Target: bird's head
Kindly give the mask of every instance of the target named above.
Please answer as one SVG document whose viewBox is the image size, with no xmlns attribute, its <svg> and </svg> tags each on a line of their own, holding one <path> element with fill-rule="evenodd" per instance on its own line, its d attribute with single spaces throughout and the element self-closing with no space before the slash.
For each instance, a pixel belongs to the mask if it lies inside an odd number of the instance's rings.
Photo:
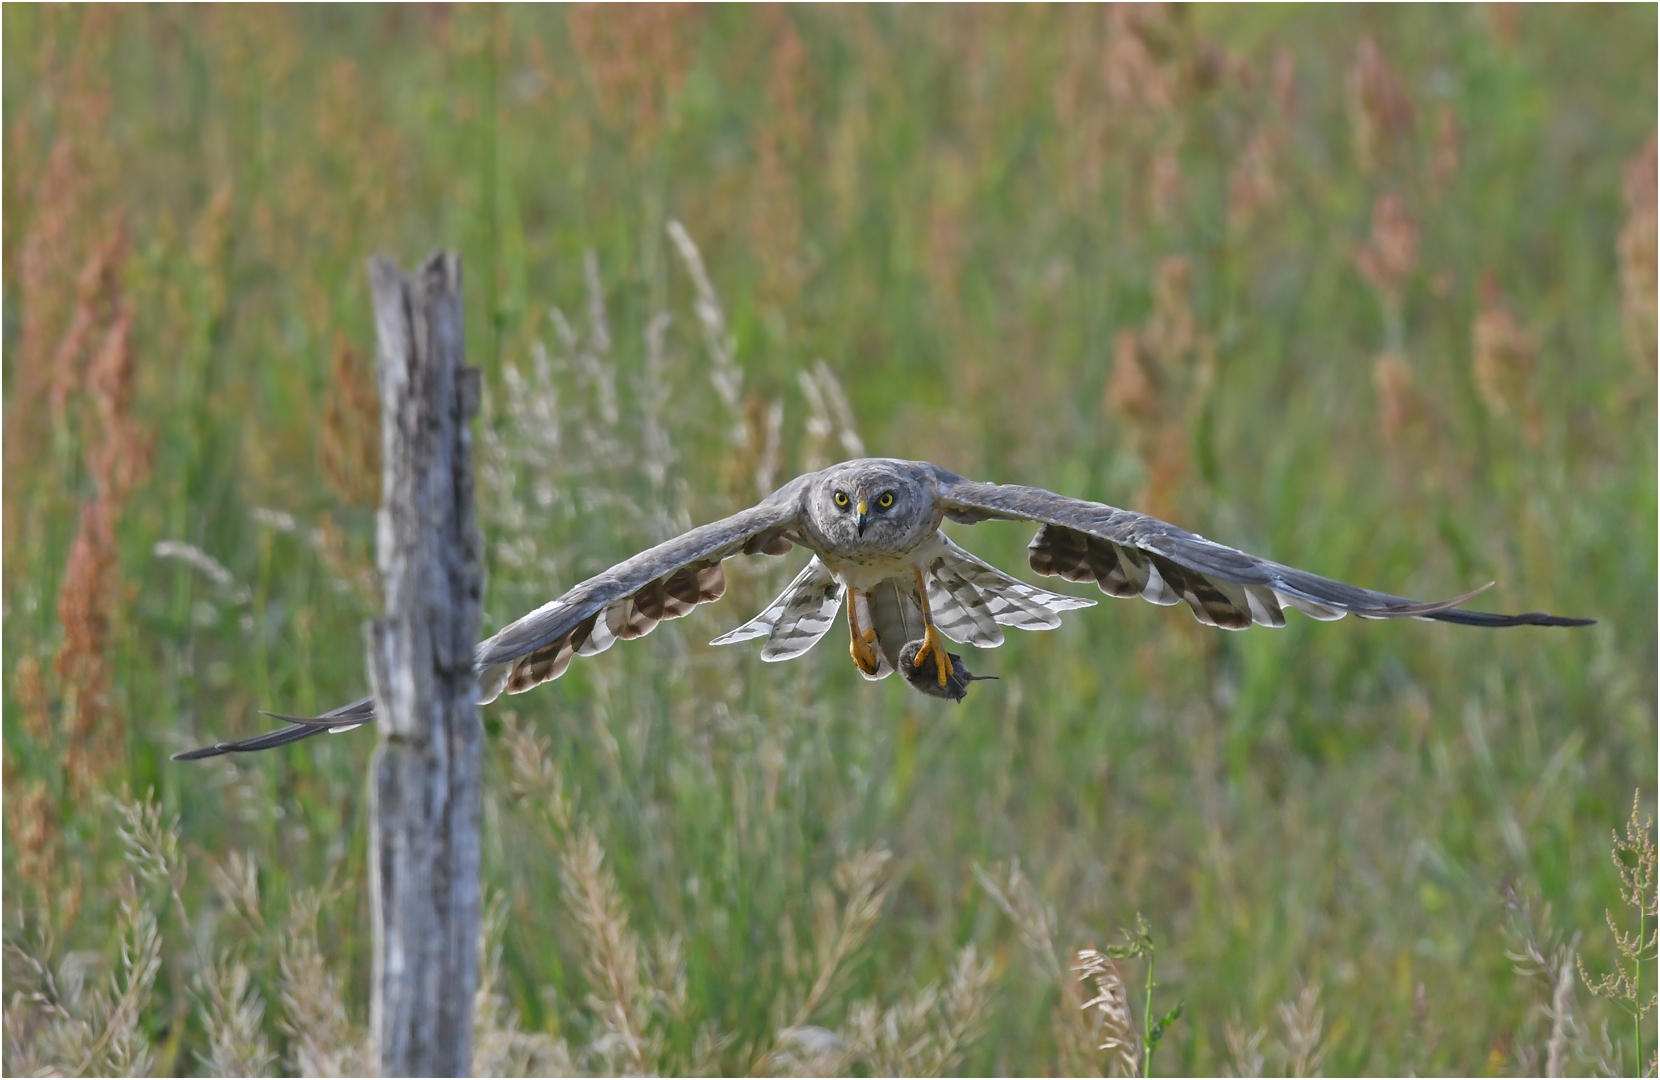
<svg viewBox="0 0 1660 1080">
<path fill-rule="evenodd" d="M 811 526 L 836 551 L 880 553 L 910 551 L 937 529 L 941 514 L 928 476 L 906 462 L 877 459 L 861 459 L 823 469 L 808 494 L 806 509 Z"/>
</svg>

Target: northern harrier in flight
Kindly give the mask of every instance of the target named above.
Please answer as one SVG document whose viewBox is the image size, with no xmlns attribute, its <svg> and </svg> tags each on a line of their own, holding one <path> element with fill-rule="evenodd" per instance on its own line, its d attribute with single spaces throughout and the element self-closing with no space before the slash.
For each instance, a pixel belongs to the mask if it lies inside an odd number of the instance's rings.
<svg viewBox="0 0 1660 1080">
<path fill-rule="evenodd" d="M 621 562 L 509 625 L 476 648 L 480 704 L 561 676 L 575 656 L 591 656 L 724 595 L 723 559 L 738 554 L 784 555 L 799 544 L 814 556 L 777 599 L 753 619 L 713 641 L 715 645 L 766 637 L 761 659 L 778 662 L 802 655 L 825 634 L 846 600 L 852 659 L 865 679 L 883 679 L 898 669 L 915 688 L 936 696 L 961 700 L 972 677 L 941 637 L 985 648 L 1003 643 L 1003 625 L 1029 630 L 1054 629 L 1062 611 L 1094 605 L 1095 601 L 1044 590 L 1010 577 L 956 545 L 939 529 L 943 521 L 1025 520 L 1042 525 L 1029 546 L 1029 565 L 1040 574 L 1096 583 L 1106 594 L 1170 606 L 1184 601 L 1202 624 L 1232 630 L 1285 624 L 1284 607 L 1294 608 L 1316 619 L 1413 617 L 1482 627 L 1587 625 L 1595 620 L 1531 613 L 1505 616 L 1460 608 L 1481 589 L 1448 601 L 1424 603 L 1353 586 L 1252 556 L 1146 515 L 1029 487 L 973 482 L 928 462 L 861 458 L 798 477 L 752 508 L 684 533 Z M 246 740 L 220 743 L 175 755 L 180 761 L 278 747 L 327 731 L 342 731 L 374 721 L 372 697 L 312 718 L 277 717 L 290 725 Z"/>
</svg>

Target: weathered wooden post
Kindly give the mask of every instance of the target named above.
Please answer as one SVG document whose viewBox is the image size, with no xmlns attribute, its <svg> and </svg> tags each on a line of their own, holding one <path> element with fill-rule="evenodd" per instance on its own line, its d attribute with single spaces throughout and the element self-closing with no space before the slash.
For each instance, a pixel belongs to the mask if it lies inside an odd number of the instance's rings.
<svg viewBox="0 0 1660 1080">
<path fill-rule="evenodd" d="M 481 536 L 476 524 L 470 427 L 479 399 L 478 370 L 465 367 L 459 256 L 441 251 L 408 277 L 382 256 L 369 262 L 378 342 L 377 372 L 382 405 L 383 501 L 378 520 L 378 561 L 384 587 L 385 615 L 368 626 L 369 664 L 381 739 L 371 767 L 370 880 L 375 922 L 371 1027 L 379 1071 L 389 1077 L 469 1074 L 480 911 L 480 734 L 473 657 L 479 631 L 483 581 Z"/>
</svg>

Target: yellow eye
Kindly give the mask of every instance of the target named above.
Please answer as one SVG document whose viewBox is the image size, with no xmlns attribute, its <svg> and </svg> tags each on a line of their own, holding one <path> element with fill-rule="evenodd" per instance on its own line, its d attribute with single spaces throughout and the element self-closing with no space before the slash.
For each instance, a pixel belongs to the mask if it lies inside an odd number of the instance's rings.
<svg viewBox="0 0 1660 1080">
<path fill-rule="evenodd" d="M 845 492 L 838 491 L 834 493 L 834 501 L 838 507 L 846 507 L 849 503 L 849 498 Z"/>
<path fill-rule="evenodd" d="M 881 495 L 877 501 L 877 505 L 881 508 L 886 509 L 891 507 L 895 501 L 895 496 L 890 492 Z"/>
</svg>

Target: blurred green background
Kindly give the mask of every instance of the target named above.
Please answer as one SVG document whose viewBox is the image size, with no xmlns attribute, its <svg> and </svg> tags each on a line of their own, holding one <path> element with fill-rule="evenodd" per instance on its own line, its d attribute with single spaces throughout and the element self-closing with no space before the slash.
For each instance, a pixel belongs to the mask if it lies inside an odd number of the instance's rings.
<svg viewBox="0 0 1660 1080">
<path fill-rule="evenodd" d="M 1332 577 L 1428 599 L 1498 580 L 1477 607 L 1597 616 L 1589 631 L 1304 620 L 1235 635 L 1204 629 L 1183 610 L 1112 601 L 969 661 L 985 682 L 958 708 L 855 674 L 837 632 L 793 665 L 703 643 L 759 611 L 802 558 L 731 563 L 728 599 L 489 710 L 486 877 L 501 915 L 489 1017 L 504 1068 L 1031 1072 L 1111 1069 L 1069 971 L 1073 948 L 1109 944 L 1142 913 L 1159 948 L 1157 1010 L 1187 1002 L 1157 1058 L 1158 1071 L 1518 1073 L 1544 1069 L 1557 973 L 1517 972 L 1527 939 L 1602 973 L 1617 959 L 1603 909 L 1622 910 L 1607 836 L 1656 785 L 1655 7 L 430 7 L 10 7 L 4 20 L 5 923 L 9 988 L 5 1069 L 344 1070 L 367 1022 L 366 732 L 202 766 L 169 763 L 174 750 L 267 727 L 257 708 L 312 713 L 365 692 L 361 623 L 377 609 L 372 546 L 380 451 L 365 257 L 462 251 L 471 360 L 485 370 L 479 507 L 490 550 L 487 632 L 669 531 L 727 514 L 798 471 L 863 450 L 1150 511 L 1224 542 Z M 1568 982 L 1567 1067 L 1636 1069 L 1630 1019 Z M 954 532 L 968 549 L 1024 576 L 1029 529 L 995 523 Z M 147 910 L 157 925 L 153 987 L 120 960 Z M 698 249 L 713 293 L 703 303 L 673 222 Z M 160 819 L 116 827 L 153 790 Z"/>
</svg>

